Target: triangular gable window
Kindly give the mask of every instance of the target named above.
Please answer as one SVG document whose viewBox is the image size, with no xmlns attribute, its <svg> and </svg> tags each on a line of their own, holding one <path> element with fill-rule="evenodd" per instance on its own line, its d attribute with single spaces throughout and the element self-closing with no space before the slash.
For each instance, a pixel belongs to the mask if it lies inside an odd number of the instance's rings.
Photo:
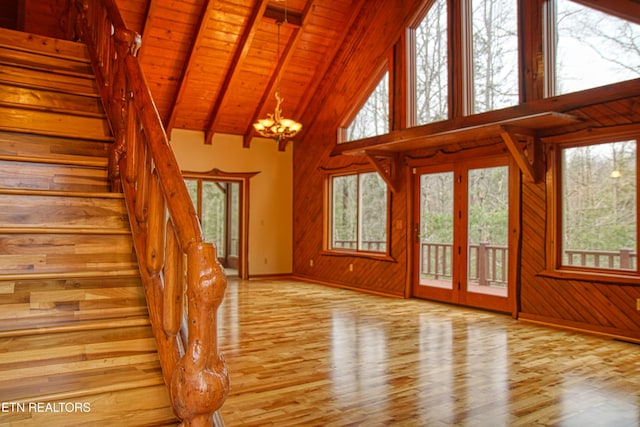
<svg viewBox="0 0 640 427">
<path fill-rule="evenodd" d="M 355 117 L 345 130 L 345 136 L 343 142 L 352 141 L 384 134 L 389 133 L 390 123 L 389 116 L 389 75 L 388 70 L 383 76 Z"/>
</svg>

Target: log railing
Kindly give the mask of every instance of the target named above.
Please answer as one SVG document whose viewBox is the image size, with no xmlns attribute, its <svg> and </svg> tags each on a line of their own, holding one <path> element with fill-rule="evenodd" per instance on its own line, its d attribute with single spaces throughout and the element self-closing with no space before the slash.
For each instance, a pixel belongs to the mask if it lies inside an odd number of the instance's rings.
<svg viewBox="0 0 640 427">
<path fill-rule="evenodd" d="M 140 36 L 126 28 L 114 0 L 77 0 L 76 36 L 88 45 L 101 96 L 114 136 L 114 142 L 109 161 L 109 173 L 112 191 L 122 191 L 126 201 L 143 284 L 164 378 L 175 413 L 183 421 L 183 425 L 206 426 L 223 423 L 217 412 L 228 394 L 229 381 L 225 363 L 217 348 L 216 313 L 223 297 L 226 284 L 224 272 L 216 257 L 216 249 L 211 243 L 205 243 L 194 208 L 136 56 L 140 43 Z"/>
</svg>

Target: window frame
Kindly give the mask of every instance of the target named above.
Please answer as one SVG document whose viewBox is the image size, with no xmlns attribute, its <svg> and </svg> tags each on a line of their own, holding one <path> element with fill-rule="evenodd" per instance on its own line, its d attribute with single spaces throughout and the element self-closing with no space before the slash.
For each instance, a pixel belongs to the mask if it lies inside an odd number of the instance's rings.
<svg viewBox="0 0 640 427">
<path fill-rule="evenodd" d="M 333 248 L 332 242 L 333 238 L 333 178 L 344 176 L 355 176 L 359 178 L 360 175 L 370 173 L 379 173 L 367 164 L 365 165 L 359 165 L 325 172 L 324 183 L 324 218 L 323 247 L 321 253 L 325 255 L 347 256 L 368 258 L 372 258 L 378 260 L 384 260 L 393 261 L 394 259 L 391 255 L 391 190 L 386 182 L 384 182 L 386 190 L 386 209 L 385 230 L 386 236 L 385 251 L 376 252 L 357 249 L 339 248 Z M 357 223 L 356 229 L 359 230 L 359 224 Z M 359 221 L 359 214 L 355 220 Z"/>
<path fill-rule="evenodd" d="M 636 254 L 640 248 L 640 229 L 637 225 L 640 219 L 638 212 L 640 207 L 640 195 L 637 187 L 640 182 L 640 171 L 638 167 L 640 156 L 638 149 L 640 145 L 640 126 L 634 130 L 621 132 L 606 132 L 596 136 L 584 138 L 584 136 L 566 137 L 549 146 L 547 153 L 547 162 L 550 166 L 547 173 L 546 187 L 547 199 L 546 205 L 547 209 L 546 223 L 547 229 L 545 240 L 546 253 L 545 258 L 545 269 L 540 272 L 541 276 L 564 279 L 617 284 L 640 284 L 640 262 L 637 256 L 635 270 L 625 270 L 563 265 L 562 218 L 563 214 L 562 209 L 563 204 L 562 195 L 562 150 L 566 148 L 573 148 L 627 140 L 636 140 Z"/>
</svg>

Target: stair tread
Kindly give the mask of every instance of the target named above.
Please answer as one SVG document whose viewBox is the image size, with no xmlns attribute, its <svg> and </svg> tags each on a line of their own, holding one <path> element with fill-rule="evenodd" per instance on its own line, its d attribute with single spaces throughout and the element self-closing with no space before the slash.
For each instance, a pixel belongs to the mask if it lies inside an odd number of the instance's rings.
<svg viewBox="0 0 640 427">
<path fill-rule="evenodd" d="M 19 331 L 76 326 L 85 329 L 92 325 L 99 324 L 106 328 L 111 322 L 138 323 L 134 318 L 147 315 L 146 301 L 139 276 L 125 277 L 88 277 L 66 278 L 24 278 L 8 279 L 0 275 L 0 330 L 6 333 Z"/>
<path fill-rule="evenodd" d="M 87 47 L 82 43 L 65 40 L 49 38 L 49 37 L 4 28 L 0 28 L 0 45 L 11 47 L 11 48 L 51 55 L 59 57 L 72 59 L 89 63 L 90 59 Z"/>
<path fill-rule="evenodd" d="M 0 129 L 4 130 L 35 133 L 45 135 L 63 136 L 102 141 L 108 141 L 112 139 L 106 118 L 100 117 L 76 116 L 55 112 L 39 110 L 30 110 L 22 108 L 18 108 L 8 107 L 0 104 Z"/>
<path fill-rule="evenodd" d="M 128 384 L 142 382 L 161 384 L 163 380 L 158 359 L 156 344 L 150 325 L 125 327 L 117 329 L 75 331 L 14 337 L 0 339 L 0 395 L 5 396 L 11 395 L 13 400 L 26 399 L 46 395 L 58 395 L 78 390 L 97 389 L 114 386 L 120 389 L 129 388 Z"/>
<path fill-rule="evenodd" d="M 22 67 L 78 75 L 93 75 L 91 64 L 83 60 L 77 60 L 74 58 L 69 58 L 56 55 L 8 46 L 4 45 L 0 45 L 0 64 L 15 64 Z"/>
<path fill-rule="evenodd" d="M 90 140 L 84 140 L 81 138 L 68 138 L 38 135 L 25 133 L 19 133 L 0 130 L 0 154 L 4 156 L 33 157 L 39 159 L 49 159 L 49 162 L 80 161 L 78 162 L 98 160 L 107 164 L 108 150 L 112 141 L 103 142 Z"/>
</svg>

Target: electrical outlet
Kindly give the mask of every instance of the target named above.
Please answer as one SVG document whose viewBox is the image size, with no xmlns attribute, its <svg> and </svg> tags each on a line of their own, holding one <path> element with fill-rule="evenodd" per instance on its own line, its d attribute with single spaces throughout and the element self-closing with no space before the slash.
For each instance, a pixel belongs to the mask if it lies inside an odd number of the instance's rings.
<svg viewBox="0 0 640 427">
<path fill-rule="evenodd" d="M 314 266 L 314 261 L 315 260 L 311 259 L 309 261 L 309 266 L 312 267 Z"/>
<path fill-rule="evenodd" d="M 352 272 L 353 272 L 353 264 L 351 264 L 353 263 L 349 264 L 349 271 Z"/>
<path fill-rule="evenodd" d="M 640 310 L 640 298 L 637 298 L 636 301 L 636 308 L 639 312 Z"/>
</svg>

